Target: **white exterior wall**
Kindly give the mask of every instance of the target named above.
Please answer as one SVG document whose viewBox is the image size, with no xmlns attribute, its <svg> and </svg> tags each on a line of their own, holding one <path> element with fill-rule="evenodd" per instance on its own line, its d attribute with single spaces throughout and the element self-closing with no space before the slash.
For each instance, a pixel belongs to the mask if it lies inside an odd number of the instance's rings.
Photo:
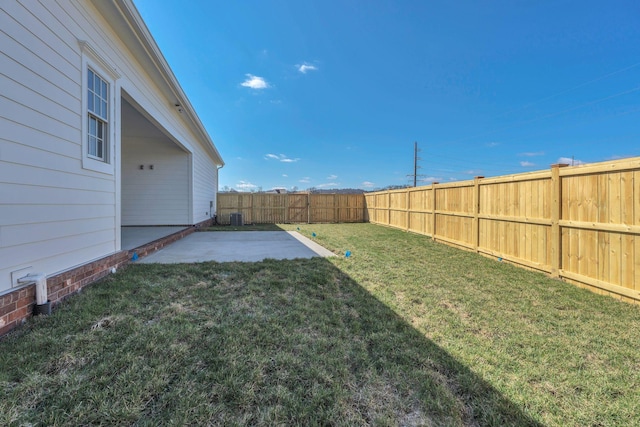
<svg viewBox="0 0 640 427">
<path fill-rule="evenodd" d="M 13 1 L 2 2 L 0 13 L 0 138 L 0 293 L 11 288 L 10 272 L 23 267 L 33 266 L 33 272 L 52 273 L 116 251 L 115 214 L 116 187 L 114 175 L 93 172 L 82 168 L 81 126 L 82 122 L 81 100 L 82 90 L 81 50 L 77 40 L 41 4 L 31 1 L 25 6 Z"/>
<path fill-rule="evenodd" d="M 31 266 L 31 271 L 51 275 L 120 250 L 121 201 L 120 126 L 120 95 L 123 90 L 183 148 L 182 157 L 192 158 L 187 182 L 190 223 L 206 219 L 210 200 L 214 200 L 218 182 L 213 177 L 214 161 L 194 134 L 187 119 L 173 108 L 174 99 L 168 99 L 152 78 L 159 76 L 157 70 L 147 71 L 89 1 L 12 0 L 0 2 L 0 294 L 11 290 L 10 272 Z M 86 41 L 103 62 L 121 76 L 115 82 L 114 112 L 110 125 L 115 132 L 111 173 L 103 173 L 83 168 L 82 129 L 85 113 L 82 108 L 84 66 L 80 41 Z M 145 219 L 151 223 L 155 220 L 150 215 Z M 184 209 L 178 216 L 184 217 Z"/>
<path fill-rule="evenodd" d="M 122 146 L 122 226 L 141 225 L 179 225 L 192 224 L 189 207 L 190 155 L 182 150 L 167 138 L 138 138 L 123 137 Z M 152 164 L 154 169 L 149 169 Z"/>
<path fill-rule="evenodd" d="M 192 157 L 193 161 L 193 224 L 212 218 L 216 211 L 218 180 L 218 171 L 217 167 L 210 159 L 207 153 L 199 146 Z M 213 202 L 213 206 L 210 210 L 210 202 Z"/>
</svg>

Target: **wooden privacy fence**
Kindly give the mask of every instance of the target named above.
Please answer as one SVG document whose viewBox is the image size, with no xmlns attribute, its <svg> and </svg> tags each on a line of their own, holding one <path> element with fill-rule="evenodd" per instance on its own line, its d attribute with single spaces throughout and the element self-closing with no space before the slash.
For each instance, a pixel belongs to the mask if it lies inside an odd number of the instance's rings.
<svg viewBox="0 0 640 427">
<path fill-rule="evenodd" d="M 278 194 L 264 193 L 218 193 L 217 204 L 218 223 L 230 224 L 230 214 L 240 212 L 245 223 L 332 223 L 365 222 L 365 211 L 364 196 L 360 194 L 329 194 L 295 193 Z"/>
<path fill-rule="evenodd" d="M 543 271 L 599 293 L 612 295 L 628 301 L 640 302 L 640 158 L 569 167 L 555 165 L 544 171 L 451 183 L 365 194 L 368 221 L 430 236 L 434 239 Z"/>
</svg>

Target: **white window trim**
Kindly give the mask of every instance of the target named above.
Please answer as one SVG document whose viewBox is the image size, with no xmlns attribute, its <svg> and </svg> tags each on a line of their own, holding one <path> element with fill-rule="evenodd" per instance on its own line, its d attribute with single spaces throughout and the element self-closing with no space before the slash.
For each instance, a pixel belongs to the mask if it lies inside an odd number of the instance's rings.
<svg viewBox="0 0 640 427">
<path fill-rule="evenodd" d="M 115 174 L 115 151 L 117 133 L 116 132 L 116 121 L 118 118 L 116 115 L 116 81 L 120 76 L 89 44 L 83 41 L 79 41 L 82 53 L 82 124 L 81 128 L 82 152 L 82 168 L 111 175 Z M 107 82 L 108 86 L 108 123 L 106 136 L 107 140 L 104 148 L 106 151 L 106 160 L 99 159 L 89 154 L 88 131 L 88 71 L 90 67 L 94 73 Z"/>
</svg>

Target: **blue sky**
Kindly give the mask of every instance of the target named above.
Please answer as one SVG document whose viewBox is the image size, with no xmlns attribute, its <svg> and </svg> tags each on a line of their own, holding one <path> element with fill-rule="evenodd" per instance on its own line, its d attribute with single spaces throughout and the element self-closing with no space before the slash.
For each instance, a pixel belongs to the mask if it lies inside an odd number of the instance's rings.
<svg viewBox="0 0 640 427">
<path fill-rule="evenodd" d="M 417 141 L 421 150 L 419 185 L 470 179 L 478 175 L 491 176 L 545 169 L 554 163 L 570 160 L 588 163 L 640 155 L 640 1 L 577 1 L 467 1 L 289 0 L 285 1 L 133 0 L 154 37 L 227 164 L 220 171 L 220 186 L 245 191 L 276 188 L 362 188 L 367 190 L 410 183 L 413 170 L 413 142 Z"/>
</svg>

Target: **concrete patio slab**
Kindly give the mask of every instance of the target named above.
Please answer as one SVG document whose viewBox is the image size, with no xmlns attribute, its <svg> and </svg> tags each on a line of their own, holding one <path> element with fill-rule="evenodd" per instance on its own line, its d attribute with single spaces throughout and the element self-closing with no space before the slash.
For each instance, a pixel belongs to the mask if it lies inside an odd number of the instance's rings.
<svg viewBox="0 0 640 427">
<path fill-rule="evenodd" d="M 275 259 L 288 259 L 336 256 L 335 254 L 309 239 L 296 232 L 274 231 L 247 231 L 225 232 L 196 232 L 138 261 L 138 263 L 188 263 L 212 261 L 223 262 L 239 261 L 244 262 L 257 262 L 268 258 Z"/>
</svg>

